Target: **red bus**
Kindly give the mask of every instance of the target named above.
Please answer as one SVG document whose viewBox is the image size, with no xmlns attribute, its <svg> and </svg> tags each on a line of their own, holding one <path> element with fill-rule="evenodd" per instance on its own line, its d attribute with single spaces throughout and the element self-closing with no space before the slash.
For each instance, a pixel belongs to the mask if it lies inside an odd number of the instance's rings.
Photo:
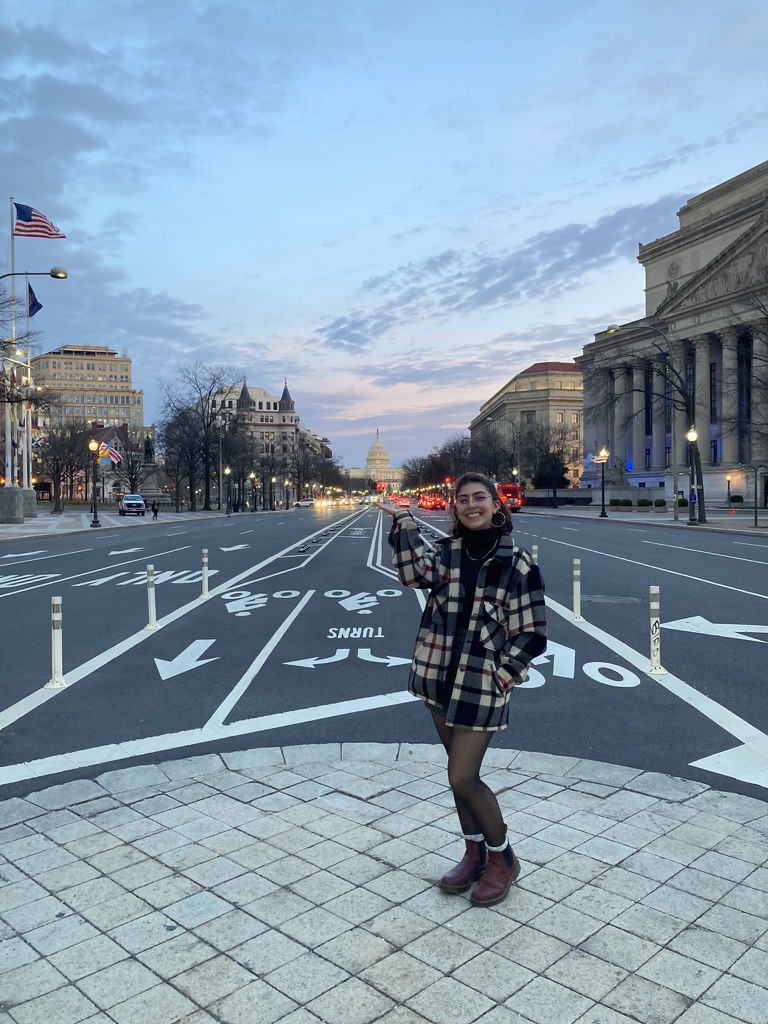
<svg viewBox="0 0 768 1024">
<path fill-rule="evenodd" d="M 523 507 L 524 501 L 521 485 L 516 482 L 503 482 L 497 484 L 497 490 L 502 501 L 511 511 L 519 510 Z"/>
</svg>

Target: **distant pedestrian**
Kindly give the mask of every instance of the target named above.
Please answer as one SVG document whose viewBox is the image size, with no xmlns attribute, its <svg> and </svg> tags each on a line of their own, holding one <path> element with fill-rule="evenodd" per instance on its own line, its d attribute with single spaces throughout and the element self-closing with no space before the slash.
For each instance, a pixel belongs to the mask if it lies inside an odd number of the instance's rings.
<svg viewBox="0 0 768 1024">
<path fill-rule="evenodd" d="M 441 890 L 452 893 L 466 892 L 477 881 L 470 901 L 477 906 L 490 906 L 504 900 L 520 872 L 520 864 L 511 847 L 496 796 L 480 778 L 482 762 L 494 733 L 508 726 L 508 702 L 513 687 L 526 679 L 529 664 L 546 649 L 544 586 L 539 571 L 527 551 L 512 543 L 512 514 L 503 506 L 493 482 L 478 473 L 466 473 L 457 480 L 449 515 L 449 535 L 427 547 L 409 510 L 377 502 L 375 506 L 393 517 L 389 538 L 398 575 L 404 585 L 429 591 L 418 634 L 410 672 L 409 691 L 427 704 L 439 737 L 448 754 L 448 776 L 465 842 L 465 857 L 439 881 Z"/>
<path fill-rule="evenodd" d="M 151 507 L 152 514 L 155 521 L 158 517 L 159 508 L 159 504 L 157 500 L 153 500 Z"/>
</svg>

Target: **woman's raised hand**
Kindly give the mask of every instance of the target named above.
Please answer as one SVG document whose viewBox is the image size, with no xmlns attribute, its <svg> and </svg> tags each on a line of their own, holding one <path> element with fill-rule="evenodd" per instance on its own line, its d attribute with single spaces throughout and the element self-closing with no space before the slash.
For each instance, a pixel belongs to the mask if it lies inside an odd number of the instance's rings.
<svg viewBox="0 0 768 1024">
<path fill-rule="evenodd" d="M 395 506 L 382 502 L 373 502 L 373 506 L 381 511 L 386 512 L 394 518 L 397 511 L 397 509 Z"/>
</svg>

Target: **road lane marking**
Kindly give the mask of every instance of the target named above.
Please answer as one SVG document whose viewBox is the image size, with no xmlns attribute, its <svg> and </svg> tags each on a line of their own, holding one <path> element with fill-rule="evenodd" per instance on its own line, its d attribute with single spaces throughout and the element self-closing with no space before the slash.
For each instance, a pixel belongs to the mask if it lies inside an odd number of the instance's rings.
<svg viewBox="0 0 768 1024">
<path fill-rule="evenodd" d="M 213 713 L 206 724 L 205 728 L 221 724 L 246 690 L 263 666 L 269 656 L 314 594 L 315 590 L 309 590 L 285 619 L 249 666 L 246 671 L 233 689 Z"/>
<path fill-rule="evenodd" d="M 763 564 L 768 566 L 768 561 L 762 561 L 751 558 L 712 551 L 707 549 L 683 548 L 679 545 L 674 545 L 657 542 L 645 541 L 642 543 L 667 548 L 671 548 L 675 550 L 682 550 L 686 552 L 706 555 L 740 561 L 745 561 L 751 564 L 756 565 Z"/>
<path fill-rule="evenodd" d="M 733 586 L 670 569 L 656 564 L 644 563 L 628 557 L 612 554 L 602 550 L 588 548 L 582 545 L 577 545 L 551 538 L 549 542 L 584 552 L 590 553 L 612 559 L 626 562 L 632 565 L 647 568 L 693 581 L 702 583 L 748 596 L 753 596 L 761 599 L 768 600 L 768 595 L 745 590 L 741 587 Z"/>
<path fill-rule="evenodd" d="M 108 566 L 103 566 L 67 577 L 57 577 L 55 581 L 57 585 L 87 576 L 92 575 L 97 572 L 111 571 L 123 565 L 129 565 L 142 560 L 138 557 L 133 559 L 129 559 L 122 562 L 115 563 Z M 53 582 L 35 584 L 22 589 L 16 590 L 8 594 L 0 594 L 0 599 L 9 597 L 13 597 L 26 592 L 38 589 L 44 586 L 51 586 Z M 182 551 L 186 550 L 189 546 L 181 547 L 167 551 L 155 553 L 153 557 L 157 558 Z M 150 556 L 144 555 L 145 558 Z"/>
<path fill-rule="evenodd" d="M 585 620 L 572 620 L 572 610 L 546 597 L 546 605 L 577 629 L 593 638 L 621 657 L 650 680 L 668 690 L 671 694 L 690 706 L 742 743 L 749 755 L 752 774 L 749 779 L 740 774 L 734 777 L 763 786 L 768 786 L 768 736 L 736 714 L 700 692 L 676 676 L 668 672 L 651 675 L 649 671 L 649 659 L 626 644 Z M 722 755 L 711 755 L 712 764 Z M 703 762 L 691 762 L 692 767 Z M 758 781 L 762 775 L 764 781 Z"/>
<path fill-rule="evenodd" d="M 94 550 L 92 547 L 85 549 L 78 549 L 71 551 L 48 555 L 41 557 L 30 557 L 27 561 L 39 561 L 43 560 L 47 561 L 52 559 L 72 556 L 90 552 Z M 24 558 L 24 555 L 20 554 L 18 555 L 6 555 L 2 558 Z M 27 554 L 34 555 L 40 554 L 37 552 L 31 552 Z M 18 565 L 18 562 L 11 563 L 14 567 Z"/>
<path fill-rule="evenodd" d="M 81 770 L 86 767 L 112 763 L 155 754 L 159 752 L 186 748 L 227 738 L 259 733 L 346 715 L 351 715 L 421 701 L 406 691 L 385 694 L 269 715 L 261 718 L 244 720 L 226 725 L 221 725 L 89 748 L 0 768 L 0 785 L 32 779 L 38 779 L 64 772 Z"/>
</svg>

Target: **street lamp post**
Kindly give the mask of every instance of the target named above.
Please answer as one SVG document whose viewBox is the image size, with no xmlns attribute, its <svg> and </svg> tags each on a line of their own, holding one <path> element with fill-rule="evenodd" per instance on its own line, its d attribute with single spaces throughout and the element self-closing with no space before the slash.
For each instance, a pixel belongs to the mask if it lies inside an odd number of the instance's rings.
<svg viewBox="0 0 768 1024">
<path fill-rule="evenodd" d="M 98 470 L 98 460 L 99 442 L 93 437 L 88 443 L 88 447 L 93 456 L 92 503 L 92 520 L 90 524 L 90 528 L 95 528 L 102 527 L 98 517 L 97 498 Z"/>
<path fill-rule="evenodd" d="M 731 474 L 726 474 L 727 496 L 727 500 L 730 504 L 731 490 L 731 486 L 730 488 L 732 478 Z"/>
<path fill-rule="evenodd" d="M 592 461 L 599 462 L 601 469 L 601 507 L 600 518 L 607 518 L 605 495 L 605 466 L 609 457 L 609 450 L 604 446 L 597 457 Z"/>
<path fill-rule="evenodd" d="M 228 466 L 224 468 L 224 474 L 226 479 L 227 493 L 227 500 L 226 513 L 228 516 L 232 514 L 231 491 L 231 481 L 230 476 L 231 472 L 231 468 Z"/>
<path fill-rule="evenodd" d="M 274 489 L 276 481 L 276 477 L 272 476 L 270 482 L 270 511 L 274 511 L 275 507 L 274 500 Z"/>
<path fill-rule="evenodd" d="M 686 434 L 686 438 L 689 444 L 689 496 L 688 519 L 687 525 L 698 525 L 696 517 L 696 498 L 694 472 L 694 446 L 697 440 L 698 434 L 692 425 Z"/>
<path fill-rule="evenodd" d="M 254 512 L 256 511 L 256 486 L 257 484 L 255 471 L 251 471 L 249 477 L 251 484 L 251 511 Z"/>
</svg>

